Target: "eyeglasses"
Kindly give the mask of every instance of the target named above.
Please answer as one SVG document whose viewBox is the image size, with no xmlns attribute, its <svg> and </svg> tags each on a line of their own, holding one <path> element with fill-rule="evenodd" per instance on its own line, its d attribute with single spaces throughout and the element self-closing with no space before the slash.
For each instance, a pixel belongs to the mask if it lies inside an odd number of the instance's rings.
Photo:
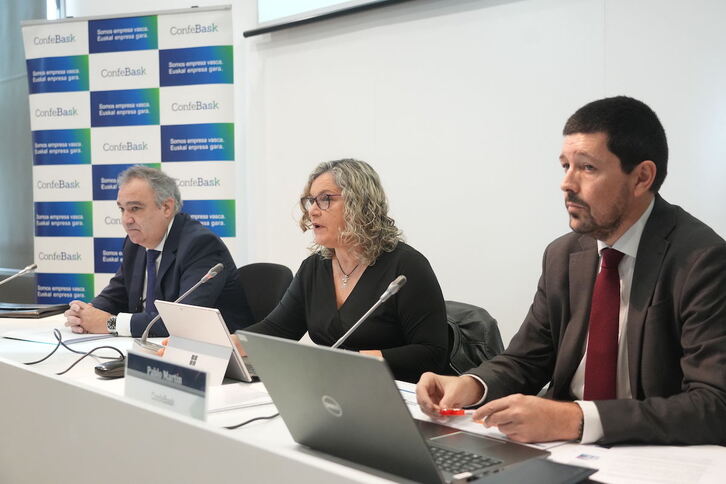
<svg viewBox="0 0 726 484">
<path fill-rule="evenodd" d="M 322 194 L 315 197 L 310 196 L 301 198 L 301 203 L 306 210 L 310 210 L 315 202 L 321 210 L 328 210 L 330 207 L 331 199 L 335 197 L 341 197 L 343 194 Z"/>
</svg>

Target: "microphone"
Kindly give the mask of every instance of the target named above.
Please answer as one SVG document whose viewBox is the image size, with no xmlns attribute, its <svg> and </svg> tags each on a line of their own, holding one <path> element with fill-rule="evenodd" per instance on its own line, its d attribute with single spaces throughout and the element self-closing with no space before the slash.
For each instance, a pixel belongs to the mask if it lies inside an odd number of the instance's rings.
<svg viewBox="0 0 726 484">
<path fill-rule="evenodd" d="M 7 278 L 1 281 L 0 282 L 0 286 L 1 286 L 20 276 L 25 274 L 31 272 L 35 271 L 37 268 L 37 264 L 33 263 L 33 264 L 27 266 L 18 272 Z"/>
<path fill-rule="evenodd" d="M 163 346 L 147 341 L 151 327 L 161 318 L 160 314 L 157 314 L 149 323 L 142 334 L 141 338 L 135 338 L 134 341 L 138 346 L 155 353 L 159 350 L 163 348 Z M 223 271 L 224 267 L 223 263 L 219 263 L 214 266 L 193 286 L 173 302 L 178 303 L 201 285 L 213 278 Z"/>
<path fill-rule="evenodd" d="M 338 348 L 379 306 L 392 296 L 395 295 L 406 282 L 407 280 L 404 275 L 400 275 L 392 281 L 376 303 L 338 340 L 330 348 Z"/>
</svg>

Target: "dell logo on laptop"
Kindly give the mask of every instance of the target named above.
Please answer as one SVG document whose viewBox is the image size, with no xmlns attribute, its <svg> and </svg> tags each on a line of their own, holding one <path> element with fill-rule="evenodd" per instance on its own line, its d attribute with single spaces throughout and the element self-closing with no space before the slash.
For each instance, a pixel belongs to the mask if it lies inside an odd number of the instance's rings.
<svg viewBox="0 0 726 484">
<path fill-rule="evenodd" d="M 341 417 L 343 412 L 341 405 L 333 398 L 327 395 L 323 395 L 322 400 L 323 407 L 332 415 L 336 417 Z"/>
</svg>

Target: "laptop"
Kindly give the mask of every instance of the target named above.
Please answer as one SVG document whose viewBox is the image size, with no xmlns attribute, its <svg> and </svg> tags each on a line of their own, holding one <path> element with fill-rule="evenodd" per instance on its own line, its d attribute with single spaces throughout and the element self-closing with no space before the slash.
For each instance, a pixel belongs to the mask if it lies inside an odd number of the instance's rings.
<svg viewBox="0 0 726 484">
<path fill-rule="evenodd" d="M 386 363 L 380 359 L 351 352 L 323 347 L 306 345 L 292 341 L 238 330 L 237 335 L 255 363 L 258 373 L 295 441 L 310 448 L 412 480 L 425 483 L 460 482 L 493 472 L 499 472 L 516 463 L 547 456 L 549 452 L 518 444 L 466 432 L 436 423 L 414 420 L 403 400 Z M 465 466 L 457 467 L 452 462 L 463 459 Z"/>
<path fill-rule="evenodd" d="M 157 300 L 155 305 L 170 335 L 170 346 L 166 349 L 164 357 L 175 361 L 175 352 L 183 353 L 182 361 L 177 362 L 188 364 L 186 355 L 198 352 L 198 345 L 191 344 L 187 341 L 207 343 L 205 354 L 194 354 L 194 361 L 197 367 L 220 367 L 211 364 L 211 360 L 215 353 L 225 356 L 230 348 L 231 354 L 225 374 L 211 377 L 221 382 L 221 377 L 226 376 L 238 381 L 251 382 L 257 378 L 255 372 L 240 354 L 237 348 L 233 343 L 227 325 L 218 309 Z M 210 364 L 205 366 L 205 357 L 209 357 Z"/>
</svg>

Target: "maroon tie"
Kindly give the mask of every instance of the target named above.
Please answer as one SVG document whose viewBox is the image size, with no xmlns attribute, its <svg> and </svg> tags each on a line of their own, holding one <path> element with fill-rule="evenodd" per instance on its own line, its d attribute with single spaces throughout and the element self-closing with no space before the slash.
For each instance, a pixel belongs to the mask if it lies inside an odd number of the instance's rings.
<svg viewBox="0 0 726 484">
<path fill-rule="evenodd" d="M 589 331 L 585 373 L 584 400 L 604 400 L 616 398 L 616 385 L 620 299 L 620 282 L 618 266 L 624 254 L 612 248 L 604 248 L 602 252 L 602 258 L 601 269 L 596 279 L 592 299 L 589 323 Z"/>
</svg>

